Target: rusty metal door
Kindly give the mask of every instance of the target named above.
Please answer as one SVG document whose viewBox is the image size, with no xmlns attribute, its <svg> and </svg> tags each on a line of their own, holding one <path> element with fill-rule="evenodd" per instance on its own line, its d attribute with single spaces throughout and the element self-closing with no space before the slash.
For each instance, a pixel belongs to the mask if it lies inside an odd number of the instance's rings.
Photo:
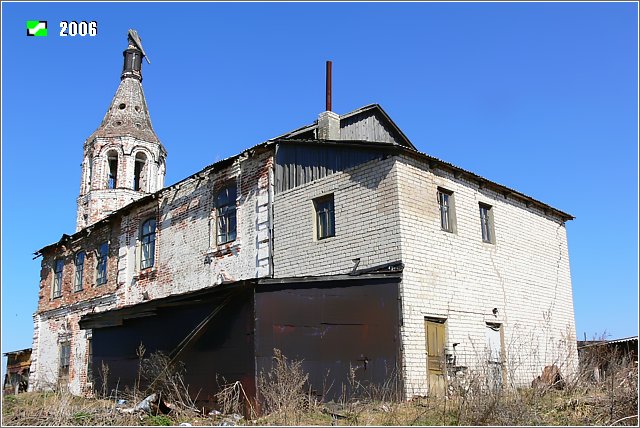
<svg viewBox="0 0 640 428">
<path fill-rule="evenodd" d="M 427 358 L 427 370 L 429 391 L 430 395 L 443 395 L 445 390 L 444 350 L 445 344 L 445 325 L 444 320 L 425 319 L 426 350 Z"/>
</svg>

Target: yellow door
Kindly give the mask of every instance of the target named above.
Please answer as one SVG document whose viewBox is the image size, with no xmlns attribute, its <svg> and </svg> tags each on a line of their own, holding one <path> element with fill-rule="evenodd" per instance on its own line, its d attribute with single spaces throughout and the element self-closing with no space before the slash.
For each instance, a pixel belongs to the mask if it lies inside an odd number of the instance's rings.
<svg viewBox="0 0 640 428">
<path fill-rule="evenodd" d="M 445 343 L 445 328 L 444 320 L 440 321 L 436 320 L 425 320 L 426 343 L 427 357 L 428 381 L 430 395 L 444 395 L 445 389 L 444 351 Z"/>
</svg>

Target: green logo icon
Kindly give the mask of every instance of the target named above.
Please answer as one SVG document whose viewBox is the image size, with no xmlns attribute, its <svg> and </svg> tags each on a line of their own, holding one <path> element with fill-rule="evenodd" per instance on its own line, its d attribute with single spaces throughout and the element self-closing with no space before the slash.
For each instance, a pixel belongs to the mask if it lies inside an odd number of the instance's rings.
<svg viewBox="0 0 640 428">
<path fill-rule="evenodd" d="M 26 23 L 27 32 L 27 36 L 47 36 L 47 21 L 29 20 Z"/>
</svg>

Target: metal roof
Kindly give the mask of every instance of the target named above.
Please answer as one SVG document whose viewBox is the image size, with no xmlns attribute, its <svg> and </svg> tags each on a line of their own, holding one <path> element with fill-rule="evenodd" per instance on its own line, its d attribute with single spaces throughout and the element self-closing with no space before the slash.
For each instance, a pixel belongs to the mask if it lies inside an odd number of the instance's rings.
<svg viewBox="0 0 640 428">
<path fill-rule="evenodd" d="M 280 143 L 302 143 L 348 145 L 388 150 L 394 150 L 451 170 L 456 175 L 475 180 L 481 186 L 492 188 L 506 197 L 515 196 L 542 209 L 546 213 L 551 212 L 560 217 L 563 221 L 576 219 L 572 215 L 539 201 L 532 197 L 492 181 L 437 158 L 418 151 L 378 104 L 369 104 L 339 117 L 346 118 L 365 112 L 373 110 L 380 112 L 407 142 L 406 146 L 390 143 L 381 143 L 370 141 L 326 140 L 297 140 L 291 136 L 314 128 L 317 124 L 308 125 L 256 145 L 243 151 L 238 154 L 216 162 L 205 167 L 199 171 L 169 186 L 136 200 L 112 213 L 95 223 L 71 235 L 63 234 L 60 240 L 45 246 L 34 252 L 34 259 L 40 256 L 48 249 L 79 238 L 81 235 L 107 223 L 117 216 L 127 212 L 131 209 L 158 197 L 163 192 L 170 191 L 178 187 L 185 181 L 198 176 L 204 176 L 212 171 L 223 167 L 231 163 L 240 157 L 262 148 L 267 148 Z"/>
</svg>

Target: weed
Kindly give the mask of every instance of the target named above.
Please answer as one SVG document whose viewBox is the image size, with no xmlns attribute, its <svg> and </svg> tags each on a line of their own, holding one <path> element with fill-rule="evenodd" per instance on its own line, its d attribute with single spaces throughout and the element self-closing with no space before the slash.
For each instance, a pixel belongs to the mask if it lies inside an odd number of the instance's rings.
<svg viewBox="0 0 640 428">
<path fill-rule="evenodd" d="M 143 424 L 146 426 L 172 426 L 174 423 L 172 419 L 165 415 L 155 415 L 153 416 L 149 416 L 143 419 Z"/>
</svg>

